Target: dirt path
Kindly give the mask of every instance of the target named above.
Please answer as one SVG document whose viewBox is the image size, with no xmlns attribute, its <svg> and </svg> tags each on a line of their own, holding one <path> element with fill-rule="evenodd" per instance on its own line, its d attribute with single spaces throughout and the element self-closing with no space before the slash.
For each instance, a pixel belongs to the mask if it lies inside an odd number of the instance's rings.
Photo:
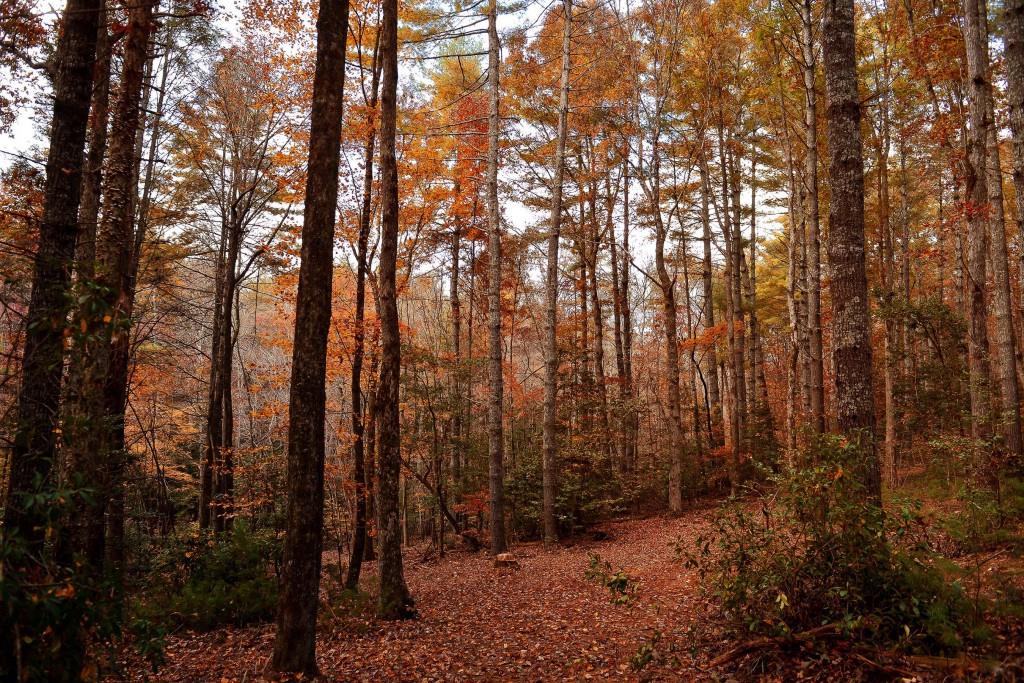
<svg viewBox="0 0 1024 683">
<path fill-rule="evenodd" d="M 707 610 L 694 573 L 677 560 L 674 545 L 680 539 L 693 539 L 708 523 L 709 513 L 695 512 L 677 519 L 657 518 L 607 524 L 608 540 L 546 550 L 535 544 L 516 547 L 519 570 L 495 569 L 485 554 L 454 553 L 428 564 L 407 559 L 407 578 L 421 617 L 415 621 L 385 624 L 371 619 L 346 618 L 333 621 L 329 612 L 323 616 L 317 659 L 326 678 L 341 681 L 495 681 L 638 680 L 630 662 L 657 632 L 656 657 L 642 669 L 644 679 L 689 680 L 705 678 L 691 628 L 699 625 Z M 267 626 L 172 637 L 167 644 L 167 662 L 154 679 L 163 681 L 240 681 L 258 678 L 272 647 L 273 627 Z M 640 584 L 629 604 L 614 604 L 608 589 L 585 578 L 590 553 L 596 553 Z"/>
</svg>

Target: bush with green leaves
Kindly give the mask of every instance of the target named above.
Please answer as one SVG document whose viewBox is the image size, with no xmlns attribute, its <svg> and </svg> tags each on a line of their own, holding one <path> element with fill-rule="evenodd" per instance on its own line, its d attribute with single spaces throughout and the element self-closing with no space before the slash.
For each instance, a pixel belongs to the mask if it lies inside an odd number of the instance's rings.
<svg viewBox="0 0 1024 683">
<path fill-rule="evenodd" d="M 839 437 L 825 437 L 798 461 L 808 464 L 771 476 L 775 490 L 759 498 L 753 509 L 749 502 L 734 501 L 716 517 L 711 535 L 698 539 L 698 549 L 680 548 L 690 564 L 702 568 L 708 580 L 707 586 L 736 625 L 746 631 L 783 636 L 828 624 L 890 645 L 927 652 L 958 651 L 968 640 L 980 635 L 978 615 L 958 581 L 938 571 L 927 546 L 919 505 L 907 503 L 885 513 L 870 497 L 856 475 L 863 460 L 860 450 Z"/>
<path fill-rule="evenodd" d="M 205 533 L 180 536 L 154 559 L 149 589 L 141 597 L 137 610 L 139 615 L 158 621 L 203 630 L 226 624 L 240 625 L 270 619 L 276 607 L 278 588 L 277 570 L 281 553 L 281 540 L 271 531 L 254 531 L 240 519 L 229 533 L 215 534 Z"/>
<path fill-rule="evenodd" d="M 566 536 L 573 535 L 600 521 L 612 518 L 630 508 L 629 490 L 608 462 L 600 458 L 596 461 L 584 452 L 565 448 L 560 455 L 559 483 L 555 498 L 555 513 L 559 533 Z M 539 538 L 543 532 L 542 509 L 542 480 L 540 451 L 527 450 L 518 457 L 514 467 L 510 469 L 505 489 L 511 512 L 514 529 L 523 538 Z"/>
<path fill-rule="evenodd" d="M 994 485 L 980 485 L 972 479 L 965 479 L 958 492 L 960 508 L 947 522 L 946 527 L 960 550 L 968 553 L 986 550 L 999 546 L 1010 546 L 1019 549 L 1024 548 L 1024 539 L 1021 535 L 1019 525 L 1024 518 L 1024 478 L 1004 476 L 995 479 Z"/>
<path fill-rule="evenodd" d="M 623 567 L 613 571 L 611 564 L 596 553 L 590 553 L 588 557 L 588 567 L 584 573 L 587 580 L 600 584 L 610 591 L 613 604 L 628 604 L 635 595 L 638 589 L 638 583 L 627 574 Z"/>
</svg>

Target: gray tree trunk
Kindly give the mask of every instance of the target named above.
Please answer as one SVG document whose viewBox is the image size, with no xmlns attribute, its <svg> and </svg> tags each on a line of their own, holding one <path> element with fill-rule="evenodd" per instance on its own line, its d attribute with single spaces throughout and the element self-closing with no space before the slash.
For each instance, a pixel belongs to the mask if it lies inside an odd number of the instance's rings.
<svg viewBox="0 0 1024 683">
<path fill-rule="evenodd" d="M 834 369 L 836 416 L 838 429 L 862 451 L 861 478 L 869 495 L 881 500 L 881 475 L 876 446 L 870 321 L 867 282 L 864 225 L 864 175 L 860 126 L 861 109 L 857 78 L 853 0 L 826 0 L 822 37 L 827 105 L 830 189 L 828 255 L 830 271 L 832 310 L 832 357 Z"/>
<path fill-rule="evenodd" d="M 557 392 L 558 350 L 556 331 L 557 321 L 558 261 L 567 128 L 570 58 L 570 42 L 572 19 L 572 0 L 563 0 L 563 36 L 557 133 L 549 228 L 545 297 L 544 408 L 542 458 L 543 519 L 545 544 L 551 544 L 557 541 L 558 533 L 555 515 L 555 488 L 557 445 Z"/>
</svg>

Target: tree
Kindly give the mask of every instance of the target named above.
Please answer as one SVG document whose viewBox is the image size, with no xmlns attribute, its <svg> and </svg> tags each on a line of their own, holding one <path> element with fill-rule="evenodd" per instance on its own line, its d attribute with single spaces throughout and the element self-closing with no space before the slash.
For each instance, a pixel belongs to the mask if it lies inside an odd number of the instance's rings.
<svg viewBox="0 0 1024 683">
<path fill-rule="evenodd" d="M 376 509 L 379 544 L 379 566 L 380 589 L 377 614 L 386 619 L 408 618 L 415 615 L 414 603 L 405 583 L 401 548 L 402 542 L 399 513 L 399 476 L 401 464 L 401 441 L 399 403 L 401 364 L 401 343 L 398 314 L 398 296 L 396 279 L 399 221 L 398 170 L 395 150 L 396 140 L 398 66 L 397 0 L 383 0 L 380 51 L 382 62 L 380 141 L 381 189 L 381 235 L 379 277 L 379 312 L 381 323 L 381 365 L 377 399 L 377 432 L 378 443 Z"/>
<path fill-rule="evenodd" d="M 562 202 L 567 131 L 570 59 L 570 39 L 572 27 L 572 0 L 563 0 L 563 37 L 554 173 L 551 182 L 551 201 L 548 226 L 549 230 L 545 288 L 544 405 L 542 470 L 544 542 L 550 545 L 558 540 L 558 531 L 555 516 L 557 445 L 558 342 L 557 337 L 557 293 L 559 278 L 558 258 L 562 211 Z"/>
<path fill-rule="evenodd" d="M 881 473 L 876 449 L 871 344 L 864 229 L 864 175 L 860 126 L 861 108 L 858 90 L 853 0 L 827 0 L 821 29 L 827 102 L 827 133 L 829 149 L 829 180 L 831 191 L 827 248 L 829 262 L 832 306 L 832 360 L 834 368 L 836 415 L 838 429 L 861 450 L 863 463 L 860 475 L 868 493 L 881 500 Z"/>
<path fill-rule="evenodd" d="M 968 118 L 970 129 L 965 139 L 966 145 L 965 213 L 968 221 L 967 271 L 967 294 L 969 387 L 972 437 L 978 441 L 987 439 L 991 433 L 986 292 L 986 268 L 989 204 L 986 173 L 987 159 L 988 99 L 989 90 L 987 48 L 987 37 L 983 29 L 982 0 L 964 0 L 964 36 L 967 54 L 969 99 Z"/>
<path fill-rule="evenodd" d="M 502 359 L 503 353 L 501 331 L 501 288 L 502 278 L 500 209 L 498 201 L 498 160 L 500 127 L 499 96 L 500 43 L 497 31 L 497 0 L 488 0 L 488 72 L 489 98 L 487 168 L 486 191 L 490 257 L 488 298 L 489 336 L 489 389 L 488 440 L 491 513 L 491 552 L 496 555 L 506 551 L 504 495 L 504 467 L 502 406 L 504 398 Z"/>
<path fill-rule="evenodd" d="M 69 290 L 77 238 L 86 140 L 101 0 L 68 0 L 62 16 L 62 29 L 53 58 L 53 105 L 42 214 L 33 271 L 32 288 L 26 319 L 24 347 L 21 364 L 21 384 L 16 399 L 14 437 L 10 454 L 2 534 L 4 542 L 24 541 L 28 553 L 24 557 L 40 556 L 50 523 L 48 505 L 31 505 L 33 496 L 52 492 L 63 372 L 65 325 L 70 303 Z M 0 619 L 0 673 L 13 679 L 20 678 L 19 633 L 14 615 L 5 609 Z M 76 660 L 73 656 L 68 662 L 68 671 L 73 673 Z M 3 568 L 5 572 L 31 569 L 27 567 Z"/>
<path fill-rule="evenodd" d="M 56 455 L 56 432 L 63 371 L 65 321 L 69 308 L 68 291 L 78 233 L 85 144 L 95 59 L 100 2 L 96 0 L 69 0 L 62 16 L 63 29 L 54 56 L 54 101 L 42 218 L 33 275 L 33 287 L 26 320 L 26 339 L 22 358 L 21 387 L 17 399 L 17 415 L 4 517 L 4 533 L 20 537 L 34 550 L 40 549 L 46 530 L 45 508 L 27 506 L 27 496 L 48 490 Z"/>
<path fill-rule="evenodd" d="M 345 66 L 345 49 L 348 27 L 348 0 L 320 0 L 317 22 L 317 40 L 302 237 L 302 249 L 295 317 L 295 331 L 289 401 L 287 503 L 286 533 L 281 570 L 281 586 L 277 614 L 277 631 L 270 665 L 273 670 L 314 676 L 317 672 L 315 646 L 323 538 L 325 388 L 327 341 L 330 325 L 333 270 L 333 249 L 341 139 Z"/>
</svg>

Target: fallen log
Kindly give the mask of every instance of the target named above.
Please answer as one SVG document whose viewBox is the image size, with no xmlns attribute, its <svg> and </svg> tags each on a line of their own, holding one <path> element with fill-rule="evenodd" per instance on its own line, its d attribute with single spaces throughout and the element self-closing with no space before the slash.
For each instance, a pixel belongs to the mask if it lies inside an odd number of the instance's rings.
<svg viewBox="0 0 1024 683">
<path fill-rule="evenodd" d="M 716 667 L 721 666 L 753 652 L 764 650 L 788 648 L 821 639 L 842 637 L 845 633 L 839 624 L 826 624 L 808 630 L 783 636 L 757 638 L 742 643 L 712 660 L 709 666 Z"/>
</svg>

